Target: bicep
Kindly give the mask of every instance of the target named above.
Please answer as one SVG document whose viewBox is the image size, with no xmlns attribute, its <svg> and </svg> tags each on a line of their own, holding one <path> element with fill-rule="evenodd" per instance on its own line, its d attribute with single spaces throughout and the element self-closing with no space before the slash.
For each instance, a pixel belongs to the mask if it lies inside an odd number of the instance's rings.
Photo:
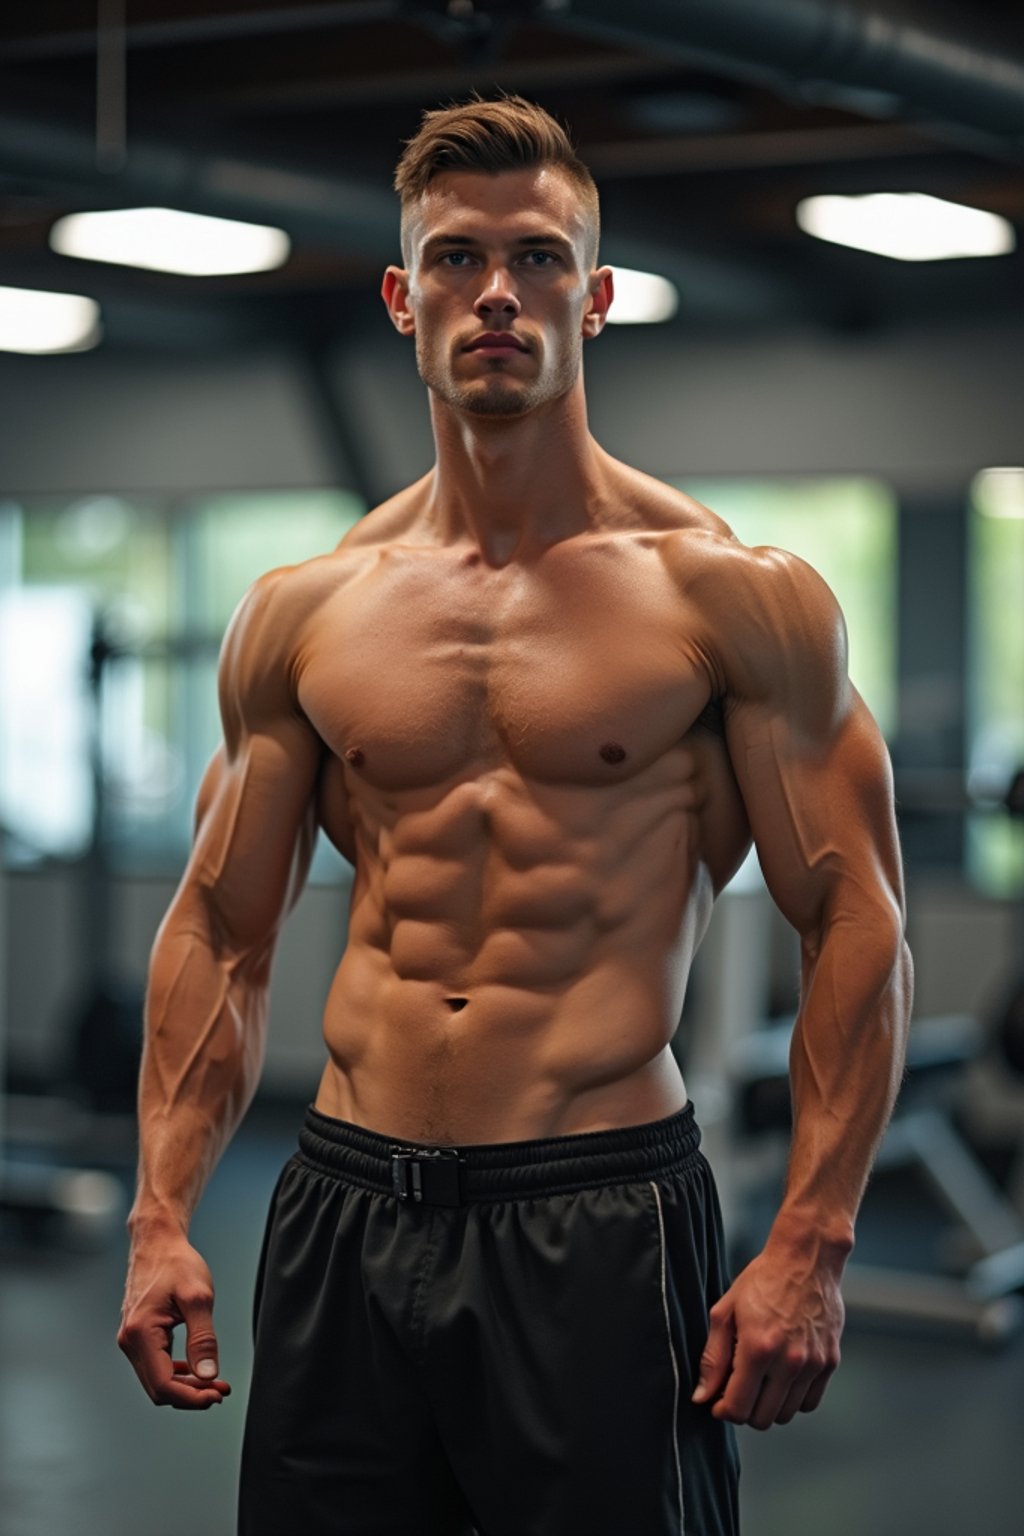
<svg viewBox="0 0 1024 1536">
<path fill-rule="evenodd" d="M 186 879 L 196 894 L 202 897 L 223 947 L 238 954 L 256 950 L 272 938 L 297 894 L 307 871 L 315 834 L 315 791 L 323 745 L 308 723 L 294 716 L 269 723 L 254 732 L 243 731 L 231 756 L 222 749 L 210 772 L 213 782 L 207 789 L 207 801 L 198 824 Z"/>
<path fill-rule="evenodd" d="M 878 728 L 860 697 L 848 685 L 843 707 L 835 710 L 826 730 L 811 735 L 793 720 L 782 700 L 741 701 L 731 710 L 727 729 L 730 752 L 767 885 L 778 907 L 800 933 L 810 934 L 847 912 L 891 908 L 894 919 L 901 920 L 903 900 L 889 758 Z"/>
<path fill-rule="evenodd" d="M 243 603 L 225 638 L 218 680 L 224 740 L 207 766 L 197 799 L 193 848 L 183 885 L 202 902 L 218 946 L 231 954 L 245 955 L 261 950 L 272 938 L 305 881 L 316 834 L 316 787 L 325 746 L 295 705 L 290 692 L 286 650 L 279 639 L 280 617 L 273 612 L 273 590 L 253 591 Z"/>
<path fill-rule="evenodd" d="M 198 836 L 201 826 L 215 800 L 225 767 L 225 751 L 223 743 L 216 750 L 208 763 L 201 780 L 194 808 L 192 830 L 193 843 Z"/>
</svg>

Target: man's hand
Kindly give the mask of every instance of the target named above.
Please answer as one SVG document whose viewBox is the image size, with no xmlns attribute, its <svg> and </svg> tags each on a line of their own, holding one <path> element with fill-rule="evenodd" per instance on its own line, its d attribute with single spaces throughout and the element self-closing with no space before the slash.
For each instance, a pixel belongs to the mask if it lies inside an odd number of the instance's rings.
<svg viewBox="0 0 1024 1536">
<path fill-rule="evenodd" d="M 798 1411 L 809 1412 L 817 1408 L 840 1359 L 839 1342 L 845 1315 L 836 1267 L 816 1265 L 786 1249 L 769 1247 L 747 1266 L 711 1310 L 709 1335 L 701 1360 L 700 1380 L 691 1400 L 710 1404 L 713 1417 L 761 1430 L 791 1421 Z"/>
<path fill-rule="evenodd" d="M 135 1241 L 130 1262 L 118 1344 L 129 1359 L 152 1402 L 181 1409 L 205 1409 L 221 1402 L 231 1391 L 229 1384 L 218 1377 L 218 1350 L 212 1322 L 213 1290 L 211 1274 L 198 1252 L 179 1233 Z M 182 1323 L 187 1330 L 186 1361 L 173 1361 L 171 1353 L 173 1329 Z"/>
</svg>

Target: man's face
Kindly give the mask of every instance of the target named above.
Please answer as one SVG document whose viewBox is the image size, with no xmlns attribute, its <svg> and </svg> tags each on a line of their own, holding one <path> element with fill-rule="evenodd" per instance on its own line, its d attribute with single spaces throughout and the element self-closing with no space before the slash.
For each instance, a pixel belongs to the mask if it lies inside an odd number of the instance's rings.
<svg viewBox="0 0 1024 1536">
<path fill-rule="evenodd" d="M 435 177 L 407 221 L 407 270 L 388 268 L 382 292 L 398 330 L 415 336 L 418 368 L 425 384 L 435 395 L 458 410 L 475 415 L 517 417 L 568 393 L 579 375 L 583 338 L 599 333 L 611 296 L 610 270 L 591 271 L 587 259 L 590 242 L 584 205 L 572 182 L 556 169 L 544 167 L 490 174 L 454 170 Z"/>
</svg>

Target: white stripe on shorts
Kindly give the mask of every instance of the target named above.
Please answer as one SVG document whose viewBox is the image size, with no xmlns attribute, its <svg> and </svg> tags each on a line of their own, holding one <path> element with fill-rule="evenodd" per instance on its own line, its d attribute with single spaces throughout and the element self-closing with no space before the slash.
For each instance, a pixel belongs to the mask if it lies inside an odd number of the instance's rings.
<svg viewBox="0 0 1024 1536">
<path fill-rule="evenodd" d="M 666 1255 L 665 1232 L 660 1191 L 655 1181 L 649 1181 L 655 1197 L 658 1218 L 660 1250 L 660 1285 L 669 1355 L 674 1379 L 674 1395 L 671 1431 L 675 1461 L 679 1514 L 679 1536 L 684 1536 L 684 1500 L 678 1440 L 678 1413 L 680 1382 L 679 1370 L 671 1335 L 666 1285 Z"/>
</svg>

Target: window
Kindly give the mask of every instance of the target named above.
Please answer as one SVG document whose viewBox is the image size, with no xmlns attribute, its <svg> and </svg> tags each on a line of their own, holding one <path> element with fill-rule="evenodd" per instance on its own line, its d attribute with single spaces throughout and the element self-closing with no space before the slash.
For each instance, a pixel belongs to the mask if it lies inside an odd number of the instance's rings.
<svg viewBox="0 0 1024 1536">
<path fill-rule="evenodd" d="M 988 470 L 975 479 L 970 494 L 968 546 L 968 760 L 972 790 L 994 799 L 1005 793 L 1014 772 L 1024 764 L 1024 470 Z M 994 895 L 1012 895 L 1024 891 L 1024 825 L 996 810 L 968 818 L 967 851 L 969 874 L 982 889 Z"/>
<path fill-rule="evenodd" d="M 851 677 L 885 734 L 894 730 L 897 704 L 896 631 L 898 512 L 895 494 L 880 482 L 858 478 L 831 478 L 823 480 L 769 481 L 738 480 L 676 481 L 676 485 L 720 515 L 743 543 L 752 546 L 771 545 L 791 551 L 815 568 L 833 590 L 845 615 L 849 639 Z"/>
<path fill-rule="evenodd" d="M 277 565 L 292 564 L 331 550 L 365 510 L 361 501 L 343 490 L 222 494 L 171 507 L 152 499 L 97 496 L 0 504 L 0 708 L 25 724 L 10 727 L 0 764 L 0 816 L 20 857 L 75 856 L 89 843 L 96 814 L 89 742 L 97 729 L 104 782 L 104 830 L 108 856 L 115 865 L 161 869 L 178 867 L 190 840 L 192 811 L 201 774 L 220 737 L 215 674 L 221 639 L 231 613 L 254 578 Z M 98 619 L 110 648 L 96 687 L 89 686 L 90 630 Z M 337 879 L 339 859 L 322 839 L 312 877 Z"/>
<path fill-rule="evenodd" d="M 4 597 L 0 702 L 6 722 L 3 767 L 0 777 L 0 819 L 12 834 L 16 856 L 77 856 L 89 845 L 95 814 L 94 775 L 90 755 L 95 719 L 90 678 L 90 650 L 93 624 L 100 615 L 109 634 L 130 635 L 137 642 L 167 632 L 172 600 L 169 525 L 157 502 L 96 495 L 74 499 L 40 498 L 27 505 L 6 501 L 2 509 L 4 559 L 0 568 L 0 597 Z M 159 783 L 150 748 L 166 737 L 166 685 L 162 678 L 131 713 L 104 711 L 102 724 L 111 782 Z M 119 692 L 135 680 L 121 675 Z"/>
<path fill-rule="evenodd" d="M 177 561 L 176 610 L 186 631 L 201 642 L 187 647 L 178 671 L 179 695 L 176 713 L 176 738 L 186 789 L 176 806 L 179 845 L 189 837 L 191 812 L 203 770 L 222 736 L 215 681 L 220 640 L 240 599 L 254 580 L 270 569 L 299 562 L 330 551 L 366 510 L 362 500 L 342 490 L 290 493 L 223 494 L 194 501 L 181 516 L 175 550 Z M 321 837 L 311 873 L 312 880 L 328 880 L 339 875 L 334 849 Z"/>
</svg>

